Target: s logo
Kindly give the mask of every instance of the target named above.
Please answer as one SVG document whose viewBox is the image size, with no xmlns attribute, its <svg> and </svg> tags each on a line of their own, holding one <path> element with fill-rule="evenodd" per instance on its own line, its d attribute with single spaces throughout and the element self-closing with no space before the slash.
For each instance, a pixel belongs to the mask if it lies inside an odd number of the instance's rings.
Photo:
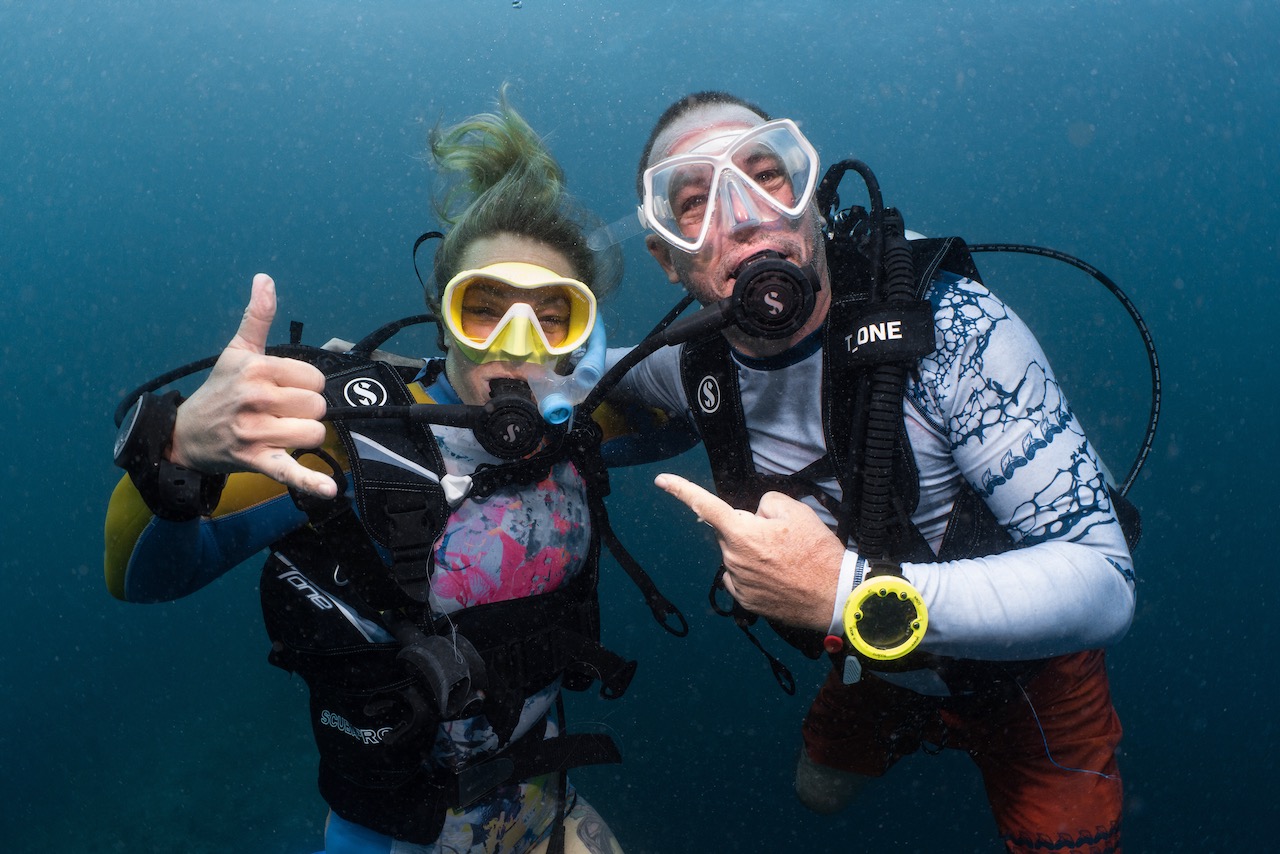
<svg viewBox="0 0 1280 854">
<path fill-rule="evenodd" d="M 698 385 L 698 403 L 702 411 L 707 414 L 713 414 L 718 408 L 721 401 L 721 393 L 716 379 L 708 374 Z"/>
<path fill-rule="evenodd" d="M 384 386 L 377 380 L 366 377 L 359 377 L 349 381 L 344 388 L 343 395 L 346 401 L 353 406 L 380 406 L 386 404 L 388 398 L 388 394 Z"/>
<path fill-rule="evenodd" d="M 784 303 L 780 299 L 777 290 L 768 292 L 764 295 L 763 300 L 768 307 L 771 315 L 776 317 L 782 312 L 785 307 Z"/>
</svg>

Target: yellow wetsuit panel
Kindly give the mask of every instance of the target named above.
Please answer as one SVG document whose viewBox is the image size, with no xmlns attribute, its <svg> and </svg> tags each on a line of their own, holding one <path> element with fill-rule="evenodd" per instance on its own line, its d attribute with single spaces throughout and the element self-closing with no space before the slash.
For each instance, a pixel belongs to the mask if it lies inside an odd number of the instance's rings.
<svg viewBox="0 0 1280 854">
<path fill-rule="evenodd" d="M 109 592 L 118 599 L 125 599 L 125 581 L 130 558 L 139 539 L 154 517 L 129 477 L 125 475 L 115 487 L 107 510 L 104 532 L 104 573 Z M 230 476 L 211 518 L 215 518 L 248 509 L 278 497 L 286 491 L 285 486 L 264 475 L 243 471 Z M 324 451 L 332 455 L 344 471 L 348 468 L 347 456 L 332 426 L 327 424 Z M 328 472 L 328 465 L 313 455 L 303 457 L 300 461 L 303 465 L 314 470 Z"/>
</svg>

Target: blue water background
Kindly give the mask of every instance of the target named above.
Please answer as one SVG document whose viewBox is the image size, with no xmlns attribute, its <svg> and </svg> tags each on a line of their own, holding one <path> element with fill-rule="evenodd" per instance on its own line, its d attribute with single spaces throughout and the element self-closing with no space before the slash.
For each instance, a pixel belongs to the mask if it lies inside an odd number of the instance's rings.
<svg viewBox="0 0 1280 854">
<path fill-rule="evenodd" d="M 417 234 L 436 225 L 428 206 L 431 173 L 420 157 L 428 127 L 489 107 L 502 81 L 532 124 L 547 135 L 582 200 L 611 220 L 633 210 L 634 162 L 651 121 L 673 99 L 693 89 L 728 88 L 799 122 L 827 161 L 857 155 L 875 168 L 886 196 L 919 232 L 1048 245 L 1086 258 L 1117 280 L 1143 309 L 1162 351 L 1165 419 L 1147 467 L 1131 494 L 1144 511 L 1137 622 L 1109 659 L 1123 724 L 1129 851 L 1233 851 L 1270 849 L 1275 736 L 1275 560 L 1270 554 L 1275 403 L 1280 9 L 1250 0 L 1025 2 L 522 2 L 101 2 L 0 1 L 0 387 L 6 395 L 0 695 L 0 849 L 27 852 L 310 852 L 320 847 L 323 816 L 301 683 L 266 664 L 253 561 L 188 600 L 161 606 L 124 605 L 108 597 L 101 580 L 102 514 L 118 472 L 110 465 L 111 413 L 121 393 L 162 369 L 217 351 L 233 332 L 255 271 L 275 275 L 283 318 L 306 320 L 308 341 L 354 336 L 421 307 L 408 251 Z M 572 719 L 618 737 L 626 764 L 573 775 L 631 852 L 734 851 L 994 851 L 997 845 L 976 773 L 959 754 L 908 759 L 843 817 L 821 820 L 797 807 L 788 788 L 802 714 L 823 669 L 790 655 L 802 697 L 783 697 L 757 654 L 704 604 L 716 553 L 705 529 L 651 486 L 655 466 L 615 477 L 615 526 L 694 625 L 687 640 L 666 637 L 615 568 L 604 583 L 606 639 L 643 662 L 628 697 L 615 703 L 571 696 Z M 1036 258 L 980 258 L 989 281 L 1036 329 L 1098 445 L 1118 475 L 1127 469 L 1146 417 L 1148 382 L 1136 333 L 1090 278 Z M 634 341 L 677 296 L 635 240 L 628 244 L 626 287 L 604 314 L 614 342 Z M 705 462 L 693 453 L 672 467 L 706 482 Z M 429 338 L 406 335 L 399 349 L 430 353 Z"/>
</svg>

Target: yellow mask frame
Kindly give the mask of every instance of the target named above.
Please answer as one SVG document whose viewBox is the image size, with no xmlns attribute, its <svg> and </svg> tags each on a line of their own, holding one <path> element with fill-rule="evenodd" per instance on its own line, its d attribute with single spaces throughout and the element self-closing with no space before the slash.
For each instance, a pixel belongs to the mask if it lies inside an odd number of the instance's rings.
<svg viewBox="0 0 1280 854">
<path fill-rule="evenodd" d="M 537 364 L 551 363 L 585 345 L 596 322 L 597 308 L 595 296 L 587 285 L 578 280 L 563 276 L 547 268 L 527 262 L 500 262 L 479 268 L 461 271 L 447 283 L 441 298 L 442 322 L 459 349 L 471 360 L 481 364 L 494 361 L 531 362 Z M 556 344 L 548 335 L 531 301 L 513 301 L 482 338 L 468 333 L 466 329 L 467 317 L 464 304 L 469 288 L 496 283 L 497 287 L 529 292 L 531 299 L 538 290 L 556 288 L 567 298 L 568 316 L 564 337 Z"/>
</svg>

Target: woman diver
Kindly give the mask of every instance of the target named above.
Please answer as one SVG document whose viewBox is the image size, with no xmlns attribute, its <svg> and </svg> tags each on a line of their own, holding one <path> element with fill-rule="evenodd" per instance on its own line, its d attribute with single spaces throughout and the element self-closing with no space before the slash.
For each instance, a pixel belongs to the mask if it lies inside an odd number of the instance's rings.
<svg viewBox="0 0 1280 854">
<path fill-rule="evenodd" d="M 311 691 L 311 721 L 320 753 L 320 790 L 330 807 L 325 839 L 327 853 L 619 851 L 605 821 L 566 783 L 564 767 L 618 759 L 608 739 L 565 735 L 555 708 L 563 686 L 582 688 L 595 676 L 619 694 L 635 665 L 599 648 L 595 577 L 600 525 L 582 457 L 571 450 L 572 423 L 554 429 L 529 452 L 497 456 L 470 427 L 381 419 L 343 421 L 332 414 L 353 399 L 354 374 L 387 385 L 387 373 L 369 373 L 370 359 L 280 358 L 264 351 L 276 304 L 273 281 L 259 273 L 239 331 L 201 387 L 185 402 L 172 394 L 140 398 L 117 440 L 116 462 L 128 471 L 113 494 L 106 521 L 106 578 L 112 595 L 131 602 L 167 601 L 192 593 L 266 547 L 272 550 L 261 579 L 273 663 L 303 675 Z M 480 413 L 502 394 L 528 399 L 530 386 L 547 409 L 551 392 L 565 391 L 572 355 L 603 348 L 594 303 L 621 279 L 620 256 L 587 249 L 585 214 L 570 203 L 559 165 L 503 96 L 496 110 L 431 134 L 430 152 L 441 172 L 456 179 L 437 199 L 438 214 L 450 228 L 435 256 L 432 305 L 446 355 L 403 377 L 402 401 Z M 356 526 L 333 522 L 352 506 L 360 517 Z M 312 454 L 289 454 L 291 448 L 321 448 Z"/>
</svg>

